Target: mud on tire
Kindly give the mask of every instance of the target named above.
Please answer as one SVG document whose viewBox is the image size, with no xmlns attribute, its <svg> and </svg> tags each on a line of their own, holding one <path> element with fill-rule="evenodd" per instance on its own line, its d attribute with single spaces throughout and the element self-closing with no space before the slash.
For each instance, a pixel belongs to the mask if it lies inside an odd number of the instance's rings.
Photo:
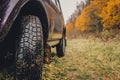
<svg viewBox="0 0 120 80">
<path fill-rule="evenodd" d="M 40 21 L 38 17 L 30 15 L 26 15 L 28 16 L 24 16 L 21 21 L 21 34 L 19 39 L 18 40 L 16 55 L 16 71 L 15 80 L 41 80 L 42 76 L 42 72 L 43 58 L 44 54 L 43 56 L 44 51 L 43 47 L 44 49 L 43 42 L 43 35 L 42 26 Z"/>
</svg>

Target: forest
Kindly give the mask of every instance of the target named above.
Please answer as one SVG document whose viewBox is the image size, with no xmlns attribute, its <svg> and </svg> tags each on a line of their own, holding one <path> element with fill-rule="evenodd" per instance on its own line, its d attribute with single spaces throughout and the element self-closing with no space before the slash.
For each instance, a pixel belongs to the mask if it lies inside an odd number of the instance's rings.
<svg viewBox="0 0 120 80">
<path fill-rule="evenodd" d="M 108 34 L 118 34 L 118 32 L 120 28 L 120 0 L 89 0 L 85 3 L 81 2 L 77 4 L 76 9 L 69 19 L 68 20 L 66 24 L 67 32 L 67 36 L 70 37 L 75 37 L 80 34 L 82 33 L 86 33 L 87 31 L 87 33 Z"/>
</svg>

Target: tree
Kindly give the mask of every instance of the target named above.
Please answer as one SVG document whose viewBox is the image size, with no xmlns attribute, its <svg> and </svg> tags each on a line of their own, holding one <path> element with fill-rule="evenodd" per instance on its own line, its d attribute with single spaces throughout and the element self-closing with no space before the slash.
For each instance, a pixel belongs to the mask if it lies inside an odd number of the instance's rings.
<svg viewBox="0 0 120 80">
<path fill-rule="evenodd" d="M 71 31 L 73 28 L 73 23 L 72 22 L 68 22 L 66 25 L 66 31 L 67 33 L 71 32 Z"/>
<path fill-rule="evenodd" d="M 107 6 L 103 9 L 101 15 L 100 13 L 100 17 L 102 18 L 102 23 L 104 28 L 106 29 L 113 28 L 120 27 L 120 0 L 110 0 L 107 4 Z"/>
<path fill-rule="evenodd" d="M 101 12 L 103 8 L 106 4 L 108 0 L 94 0 L 90 2 L 92 3 L 91 4 L 84 8 L 81 14 L 82 15 L 78 15 L 80 16 L 76 19 L 76 21 L 75 25 L 77 30 L 82 31 L 101 31 L 102 29 L 101 19 L 100 21 L 101 18 L 97 15 L 101 14 Z"/>
</svg>

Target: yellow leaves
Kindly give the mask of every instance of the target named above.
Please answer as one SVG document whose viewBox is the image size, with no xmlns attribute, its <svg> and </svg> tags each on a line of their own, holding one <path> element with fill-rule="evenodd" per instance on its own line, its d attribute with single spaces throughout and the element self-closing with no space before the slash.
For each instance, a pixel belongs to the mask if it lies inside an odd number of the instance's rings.
<svg viewBox="0 0 120 80">
<path fill-rule="evenodd" d="M 97 28 L 100 21 L 99 18 L 96 14 L 100 13 L 100 11 L 101 7 L 97 5 L 99 4 L 97 3 L 94 1 L 95 2 L 91 2 L 93 3 L 89 5 L 90 6 L 85 7 L 81 14 L 80 14 L 76 20 L 75 27 L 76 25 L 76 29 L 83 32 L 84 31 L 92 31 L 96 29 L 96 26 Z"/>
<path fill-rule="evenodd" d="M 83 14 L 82 14 L 76 19 L 76 23 L 75 24 L 76 28 L 78 31 L 82 31 L 82 32 L 88 29 L 87 25 L 88 25 L 90 19 L 87 18 L 87 14 L 86 16 L 84 12 Z M 85 17 L 86 17 L 86 18 L 85 19 Z"/>
<path fill-rule="evenodd" d="M 76 20 L 76 21 L 75 25 L 77 30 L 82 31 L 87 31 L 85 30 L 91 31 L 96 30 L 100 28 L 101 28 L 102 25 L 104 29 L 114 28 L 115 27 L 120 25 L 120 0 L 93 0 L 91 3 L 91 4 L 84 8 L 84 9 L 81 14 L 80 14 Z"/>
<path fill-rule="evenodd" d="M 66 31 L 69 32 L 71 29 L 72 31 L 72 29 L 74 26 L 72 22 L 68 22 L 70 23 L 67 23 L 66 27 Z"/>
<path fill-rule="evenodd" d="M 91 3 L 82 10 L 81 15 L 80 13 L 76 19 L 75 17 L 75 21 L 71 22 L 73 21 L 69 21 L 69 23 L 67 25 L 67 32 L 70 32 L 74 30 L 74 29 L 80 32 L 89 31 L 101 31 L 105 29 L 116 28 L 118 28 L 120 25 L 120 0 L 92 0 Z"/>
<path fill-rule="evenodd" d="M 100 16 L 102 19 L 102 23 L 104 28 L 113 28 L 120 24 L 120 0 L 110 0 L 107 4 L 106 8 L 105 6 L 104 9 L 102 10 L 102 14 L 101 12 Z"/>
</svg>

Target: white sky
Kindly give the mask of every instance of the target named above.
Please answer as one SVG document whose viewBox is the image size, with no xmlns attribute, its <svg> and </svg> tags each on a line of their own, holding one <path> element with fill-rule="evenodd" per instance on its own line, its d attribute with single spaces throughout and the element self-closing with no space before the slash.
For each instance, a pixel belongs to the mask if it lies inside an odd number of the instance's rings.
<svg viewBox="0 0 120 80">
<path fill-rule="evenodd" d="M 61 5 L 64 17 L 65 21 L 66 23 L 66 21 L 74 11 L 76 8 L 77 2 L 83 1 L 85 0 L 60 0 Z"/>
</svg>

